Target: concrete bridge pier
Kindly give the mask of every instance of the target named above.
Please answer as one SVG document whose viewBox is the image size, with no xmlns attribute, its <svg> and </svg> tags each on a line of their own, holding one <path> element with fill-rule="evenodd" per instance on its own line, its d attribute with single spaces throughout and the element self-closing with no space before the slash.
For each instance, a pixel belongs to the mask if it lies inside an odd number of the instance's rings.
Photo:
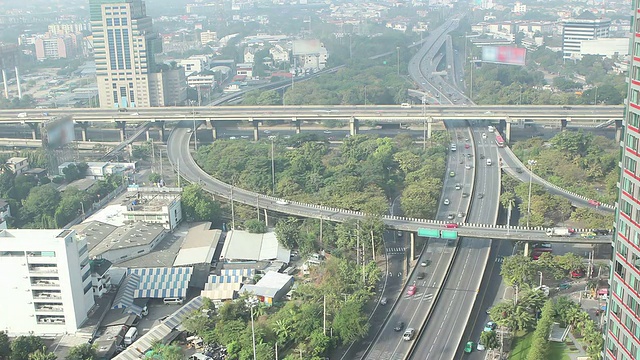
<svg viewBox="0 0 640 360">
<path fill-rule="evenodd" d="M 6 72 L 5 68 L 1 70 L 2 73 L 4 89 L 4 96 L 7 100 L 9 98 L 8 87 Z"/>
<path fill-rule="evenodd" d="M 211 130 L 212 128 L 212 134 L 213 140 L 217 140 L 218 138 L 218 130 L 216 121 L 212 120 L 210 120 Z"/>
<path fill-rule="evenodd" d="M 504 119 L 500 119 L 502 120 L 499 120 L 498 128 L 500 133 L 505 134 L 507 121 Z"/>
<path fill-rule="evenodd" d="M 524 247 L 523 255 L 526 257 L 530 256 L 529 255 L 529 242 L 525 242 Z"/>
<path fill-rule="evenodd" d="M 159 123 L 160 128 L 159 129 L 160 135 L 160 139 L 163 143 L 165 140 L 166 131 L 165 126 L 165 122 L 163 121 Z"/>
<path fill-rule="evenodd" d="M 259 121 L 253 120 L 252 117 L 249 121 L 252 123 L 253 127 L 253 129 L 254 141 L 258 141 L 260 140 L 259 125 Z"/>
<path fill-rule="evenodd" d="M 87 121 L 80 121 L 76 123 L 80 126 L 81 130 L 82 141 L 86 142 L 88 139 L 87 130 L 89 126 L 89 122 Z"/>
<path fill-rule="evenodd" d="M 616 133 L 615 138 L 617 142 L 618 142 L 622 141 L 624 128 L 622 124 L 622 120 L 615 120 L 615 125 Z"/>
<path fill-rule="evenodd" d="M 350 135 L 353 136 L 357 135 L 359 130 L 359 120 L 354 117 L 353 116 L 350 120 L 349 126 L 350 130 Z"/>
<path fill-rule="evenodd" d="M 427 128 L 426 139 L 422 139 L 424 140 L 429 139 L 432 137 L 432 130 L 433 118 L 431 117 L 430 116 L 427 120 Z"/>
<path fill-rule="evenodd" d="M 295 116 L 294 118 L 293 116 L 292 121 L 295 127 L 295 130 L 296 134 L 300 134 L 301 132 L 301 125 L 302 121 L 298 120 Z"/>
<path fill-rule="evenodd" d="M 150 130 L 148 127 L 145 132 L 146 137 L 146 141 L 150 141 L 151 139 Z"/>
<path fill-rule="evenodd" d="M 415 241 L 416 233 L 412 232 L 410 232 L 410 261 L 413 261 L 415 258 Z"/>
<path fill-rule="evenodd" d="M 126 137 L 126 121 L 116 121 L 116 126 L 120 131 L 120 141 L 123 142 L 125 141 Z"/>
<path fill-rule="evenodd" d="M 566 131 L 566 128 L 569 121 L 570 123 L 571 119 L 569 118 L 565 119 L 562 119 L 561 122 L 561 132 L 564 131 Z"/>
<path fill-rule="evenodd" d="M 511 133 L 511 125 L 510 119 L 507 119 L 505 122 L 505 129 L 504 133 L 505 137 L 505 141 L 507 144 L 510 143 Z"/>
<path fill-rule="evenodd" d="M 26 124 L 31 128 L 32 138 L 32 140 L 37 140 L 38 138 L 37 133 L 39 132 L 37 131 L 41 124 L 37 123 L 30 122 Z"/>
</svg>

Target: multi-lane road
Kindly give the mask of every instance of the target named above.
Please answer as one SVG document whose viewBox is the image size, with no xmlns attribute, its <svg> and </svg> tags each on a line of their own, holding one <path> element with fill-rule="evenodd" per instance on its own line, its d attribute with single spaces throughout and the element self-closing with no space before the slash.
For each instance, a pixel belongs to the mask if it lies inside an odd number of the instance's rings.
<svg viewBox="0 0 640 360">
<path fill-rule="evenodd" d="M 425 251 L 418 260 L 418 266 L 407 279 L 407 284 L 387 322 L 381 330 L 367 353 L 366 359 L 404 359 L 409 353 L 412 343 L 402 339 L 403 332 L 409 328 L 414 328 L 418 332 L 429 313 L 440 290 L 450 264 L 455 252 L 455 242 L 450 243 L 446 241 L 431 239 Z M 454 176 L 446 176 L 443 188 L 443 194 L 438 210 L 437 219 L 443 221 L 454 221 L 447 218 L 452 214 L 460 221 L 464 220 L 469 207 L 470 198 L 462 195 L 464 193 L 468 194 L 472 191 L 474 174 L 473 167 L 473 157 L 468 157 L 472 150 L 465 150 L 465 145 L 470 146 L 467 140 L 470 136 L 467 129 L 450 127 L 450 133 L 454 139 L 452 143 L 457 145 L 460 150 L 454 152 L 448 157 L 447 174 L 453 171 Z M 417 287 L 416 293 L 412 295 L 407 295 L 408 287 L 413 285 Z M 398 323 L 404 323 L 399 331 Z M 462 188 L 456 189 L 458 183 Z M 445 198 L 448 204 L 444 206 Z M 422 266 L 423 262 L 429 266 Z"/>
</svg>

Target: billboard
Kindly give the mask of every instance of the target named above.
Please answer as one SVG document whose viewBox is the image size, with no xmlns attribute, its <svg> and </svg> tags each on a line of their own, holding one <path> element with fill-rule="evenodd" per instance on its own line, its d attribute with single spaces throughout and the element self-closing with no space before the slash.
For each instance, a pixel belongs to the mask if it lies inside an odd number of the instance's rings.
<svg viewBox="0 0 640 360">
<path fill-rule="evenodd" d="M 320 40 L 316 39 L 310 40 L 294 40 L 293 42 L 292 51 L 294 56 L 305 55 L 309 55 L 318 54 L 323 46 Z"/>
<path fill-rule="evenodd" d="M 41 125 L 42 139 L 43 147 L 48 148 L 57 148 L 65 145 L 71 142 L 75 141 L 74 121 L 69 117 L 60 117 L 58 118 L 54 118 L 46 122 Z"/>
<path fill-rule="evenodd" d="M 505 46 L 482 46 L 482 62 L 514 65 L 525 66 L 526 48 L 521 48 Z"/>
</svg>

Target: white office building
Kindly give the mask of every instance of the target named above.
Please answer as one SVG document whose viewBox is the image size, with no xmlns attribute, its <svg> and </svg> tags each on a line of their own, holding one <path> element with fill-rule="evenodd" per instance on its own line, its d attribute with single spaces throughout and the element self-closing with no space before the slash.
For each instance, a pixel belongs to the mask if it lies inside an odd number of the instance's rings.
<svg viewBox="0 0 640 360">
<path fill-rule="evenodd" d="M 566 59 L 580 59 L 582 42 L 586 40 L 591 40 L 609 37 L 609 32 L 611 23 L 611 19 L 603 18 L 598 18 L 591 12 L 586 11 L 576 18 L 564 20 L 562 23 L 563 47 L 563 57 Z"/>
<path fill-rule="evenodd" d="M 74 230 L 61 230 L 6 229 L 0 231 L 0 274 L 0 291 L 2 295 L 2 305 L 0 309 L 0 327 L 11 336 L 24 335 L 51 335 L 73 333 L 87 320 L 87 315 L 94 305 L 87 246 L 86 241 L 78 236 Z"/>
</svg>

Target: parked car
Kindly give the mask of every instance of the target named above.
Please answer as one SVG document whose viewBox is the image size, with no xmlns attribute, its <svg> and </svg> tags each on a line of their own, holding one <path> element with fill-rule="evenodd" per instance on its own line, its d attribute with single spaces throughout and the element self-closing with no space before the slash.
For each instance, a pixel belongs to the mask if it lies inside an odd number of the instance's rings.
<svg viewBox="0 0 640 360">
<path fill-rule="evenodd" d="M 492 331 L 496 329 L 497 328 L 497 324 L 491 321 L 490 321 L 486 323 L 483 331 Z"/>
<path fill-rule="evenodd" d="M 574 278 L 582 278 L 585 274 L 583 270 L 581 269 L 576 269 L 572 271 L 571 272 L 571 277 Z"/>
<path fill-rule="evenodd" d="M 473 341 L 468 341 L 465 346 L 464 351 L 466 353 L 471 353 L 473 351 L 474 345 L 475 345 Z"/>
</svg>

